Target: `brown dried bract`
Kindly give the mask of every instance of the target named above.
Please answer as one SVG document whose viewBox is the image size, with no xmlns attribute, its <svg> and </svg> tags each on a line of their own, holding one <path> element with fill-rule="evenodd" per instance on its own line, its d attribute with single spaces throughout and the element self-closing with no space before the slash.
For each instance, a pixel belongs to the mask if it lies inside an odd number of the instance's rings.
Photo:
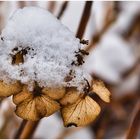
<svg viewBox="0 0 140 140">
<path fill-rule="evenodd" d="M 88 91 L 87 89 L 85 93 L 79 93 L 79 92 L 76 87 L 58 88 L 49 88 L 47 87 L 43 88 L 39 87 L 37 83 L 35 82 L 34 86 L 34 90 L 31 92 L 29 91 L 27 86 L 24 86 L 22 92 L 18 93 L 13 96 L 13 101 L 17 106 L 15 111 L 18 116 L 26 120 L 29 120 L 36 121 L 44 117 L 50 116 L 51 115 L 55 112 L 61 108 L 61 113 L 63 118 L 64 124 L 64 126 L 68 127 L 73 125 L 76 126 L 83 126 L 88 124 L 95 120 L 98 115 L 99 115 L 100 111 L 100 106 L 90 97 L 89 97 L 87 92 L 91 93 L 91 89 L 89 86 Z M 110 93 L 102 81 L 98 80 L 94 80 L 92 88 L 92 91 L 99 95 L 101 99 L 102 99 L 106 102 L 110 102 Z"/>
<path fill-rule="evenodd" d="M 24 119 L 29 120 L 36 121 L 46 116 L 48 116 L 52 114 L 58 110 L 60 109 L 60 107 L 59 103 L 50 98 L 50 97 L 42 92 L 42 94 L 34 95 L 33 93 L 29 92 L 26 86 L 25 86 L 22 92 L 13 96 L 13 102 L 17 105 L 16 110 L 17 111 L 15 111 L 18 116 Z"/>
<path fill-rule="evenodd" d="M 92 91 L 98 95 L 102 100 L 106 102 L 110 102 L 110 95 L 111 95 L 110 91 L 106 88 L 104 83 L 102 82 L 104 81 L 98 80 L 94 80 L 93 83 L 92 87 Z"/>
<path fill-rule="evenodd" d="M 78 101 L 71 105 L 66 106 L 61 109 L 61 113 L 63 118 L 64 124 L 64 126 L 68 127 L 73 125 L 76 126 L 84 126 L 90 123 L 95 120 L 98 115 L 100 112 L 100 107 L 93 99 L 88 96 L 84 97 L 86 98 L 80 98 Z"/>
<path fill-rule="evenodd" d="M 62 106 L 70 105 L 75 103 L 80 97 L 80 95 L 77 90 L 76 88 L 68 88 L 66 93 L 64 97 L 59 101 Z"/>
<path fill-rule="evenodd" d="M 58 100 L 62 98 L 65 94 L 65 88 L 64 87 L 62 88 L 51 88 L 45 87 L 47 88 L 43 88 L 42 92 L 47 95 L 51 98 L 55 100 Z"/>
<path fill-rule="evenodd" d="M 12 56 L 12 62 L 13 66 L 15 63 L 17 65 L 24 62 L 23 54 L 19 52 L 18 53 Z"/>
<path fill-rule="evenodd" d="M 5 97 L 15 94 L 19 93 L 22 89 L 22 85 L 18 82 L 12 83 L 14 84 L 9 84 L 5 83 L 2 81 L 0 81 L 0 97 Z"/>
<path fill-rule="evenodd" d="M 30 49 L 30 47 L 27 47 L 24 49 L 19 50 L 21 51 L 17 50 L 21 47 L 22 49 L 22 46 L 19 46 L 19 48 L 17 47 L 12 50 L 12 52 L 16 53 L 14 54 L 15 55 L 11 54 L 12 58 L 12 64 L 15 65 L 19 65 L 20 63 L 24 63 L 24 56 L 26 56 L 26 55 Z M 32 48 L 32 50 L 33 50 L 33 49 Z"/>
</svg>

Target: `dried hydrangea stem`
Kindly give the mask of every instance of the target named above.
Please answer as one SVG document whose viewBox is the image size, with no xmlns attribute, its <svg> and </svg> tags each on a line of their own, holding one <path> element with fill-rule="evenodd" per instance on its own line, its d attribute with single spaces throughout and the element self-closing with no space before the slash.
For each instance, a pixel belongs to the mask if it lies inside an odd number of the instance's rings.
<svg viewBox="0 0 140 140">
<path fill-rule="evenodd" d="M 47 10 L 51 12 L 52 13 L 54 13 L 56 5 L 56 1 L 49 1 L 48 4 Z"/>
<path fill-rule="evenodd" d="M 119 5 L 119 3 L 118 2 L 114 2 L 114 5 L 111 12 L 110 13 L 110 9 L 109 8 L 106 14 L 106 18 L 104 18 L 109 20 L 105 20 L 105 22 L 100 32 L 98 32 L 92 36 L 92 40 L 90 44 L 86 47 L 86 51 L 90 52 L 91 49 L 96 46 L 96 45 L 100 40 L 105 33 L 110 27 L 117 19 L 119 14 L 119 9 L 118 11 Z M 108 18 L 111 16 L 113 18 Z"/>
<path fill-rule="evenodd" d="M 127 70 L 122 74 L 122 78 L 125 79 L 127 78 L 135 73 L 139 72 L 140 64 L 139 65 L 140 60 L 140 56 L 139 55 L 137 60 L 131 68 Z"/>
<path fill-rule="evenodd" d="M 18 7 L 21 8 L 25 7 L 26 5 L 26 1 L 18 1 Z"/>
<path fill-rule="evenodd" d="M 21 124 L 19 128 L 14 137 L 14 139 L 20 138 L 18 137 L 21 135 L 22 131 L 24 128 L 27 122 L 27 120 L 23 120 L 21 123 Z"/>
<path fill-rule="evenodd" d="M 15 138 L 23 139 L 27 139 L 32 138 L 33 135 L 39 123 L 39 121 L 33 121 L 35 122 L 31 121 L 26 121 L 24 119 L 21 125 L 21 128 L 20 128 L 18 133 Z"/>
<path fill-rule="evenodd" d="M 132 38 L 136 31 L 139 26 L 140 22 L 140 13 L 139 12 L 134 15 L 134 18 L 131 19 L 133 20 L 131 20 L 129 25 L 127 29 L 125 30 L 128 30 L 124 32 L 124 30 L 122 34 L 123 36 L 126 40 L 130 40 Z"/>
<path fill-rule="evenodd" d="M 130 126 L 126 137 L 128 139 L 133 139 L 137 138 L 137 136 L 140 126 L 140 118 L 139 120 L 140 116 L 140 100 L 139 100 L 134 109 L 134 113 L 132 114 L 133 116 L 133 118 Z"/>
<path fill-rule="evenodd" d="M 80 38 L 78 39 L 82 39 L 82 38 L 84 34 L 85 28 L 86 30 L 86 25 L 87 25 L 91 10 L 92 4 L 94 2 L 90 1 L 86 1 L 83 13 L 81 19 L 77 32 L 76 37 Z"/>
<path fill-rule="evenodd" d="M 68 1 L 64 1 L 58 14 L 57 18 L 60 19 L 61 19 L 61 18 L 63 15 L 67 7 L 68 3 Z"/>
</svg>

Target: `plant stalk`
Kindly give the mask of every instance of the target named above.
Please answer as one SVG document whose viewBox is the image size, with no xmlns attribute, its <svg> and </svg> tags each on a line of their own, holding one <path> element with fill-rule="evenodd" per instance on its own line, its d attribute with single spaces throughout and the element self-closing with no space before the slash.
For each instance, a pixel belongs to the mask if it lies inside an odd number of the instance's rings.
<svg viewBox="0 0 140 140">
<path fill-rule="evenodd" d="M 86 28 L 87 22 L 88 24 L 88 19 L 89 19 L 92 6 L 92 3 L 94 2 L 90 1 L 86 1 L 86 2 L 82 16 L 79 26 L 77 31 L 76 36 L 77 37 L 80 39 L 82 39 L 83 36 Z"/>
<path fill-rule="evenodd" d="M 16 139 L 28 139 L 32 138 L 33 135 L 39 123 L 39 121 L 36 121 L 32 122 L 34 121 L 29 121 L 23 120 L 23 122 L 22 122 L 20 127 L 19 130 L 15 136 Z"/>
<path fill-rule="evenodd" d="M 68 1 L 64 1 L 58 14 L 57 18 L 60 19 L 61 19 L 61 18 L 63 15 L 68 5 Z"/>
<path fill-rule="evenodd" d="M 140 100 L 139 100 L 134 109 L 134 113 L 132 114 L 133 118 L 132 116 L 132 121 L 129 128 L 126 138 L 129 139 L 136 139 L 137 137 L 138 132 L 140 127 Z"/>
</svg>

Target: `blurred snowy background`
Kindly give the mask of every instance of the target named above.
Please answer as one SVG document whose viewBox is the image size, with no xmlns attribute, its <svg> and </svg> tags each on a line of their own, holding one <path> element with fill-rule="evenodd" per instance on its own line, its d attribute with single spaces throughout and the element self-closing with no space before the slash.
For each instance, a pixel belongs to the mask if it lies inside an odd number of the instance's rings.
<svg viewBox="0 0 140 140">
<path fill-rule="evenodd" d="M 102 102 L 96 97 L 95 97 L 103 108 L 100 115 L 93 124 L 86 127 L 80 128 L 64 128 L 61 120 L 58 113 L 55 114 L 47 118 L 42 119 L 34 135 L 34 138 L 77 138 L 82 139 L 87 138 L 125 138 L 127 133 L 133 117 L 136 104 L 140 101 L 140 67 L 140 2 L 109 2 L 97 1 L 93 2 L 91 11 L 90 15 L 86 29 L 84 33 L 83 39 L 89 40 L 89 45 L 84 47 L 90 52 L 90 55 L 86 57 L 84 67 L 93 77 L 97 77 L 103 80 L 106 84 L 110 90 L 112 94 L 112 99 L 111 103 L 107 105 Z M 10 14 L 18 8 L 21 8 L 27 6 L 38 6 L 50 11 L 53 14 L 61 20 L 63 24 L 76 34 L 83 12 L 85 1 L 17 1 L 5 2 L 0 1 L 0 32 L 4 27 Z M 19 127 L 22 120 L 14 114 L 14 107 L 15 107 L 12 103 L 10 98 L 6 99 L 0 99 L 0 138 L 13 138 L 17 131 Z M 139 134 L 136 138 L 140 138 L 140 129 Z"/>
</svg>

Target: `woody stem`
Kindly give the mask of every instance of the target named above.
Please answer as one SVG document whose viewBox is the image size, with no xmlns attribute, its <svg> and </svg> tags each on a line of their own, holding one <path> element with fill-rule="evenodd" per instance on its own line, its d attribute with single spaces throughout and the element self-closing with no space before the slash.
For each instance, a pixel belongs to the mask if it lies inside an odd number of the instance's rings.
<svg viewBox="0 0 140 140">
<path fill-rule="evenodd" d="M 39 123 L 39 121 L 36 121 L 32 122 L 34 121 L 29 121 L 23 120 L 19 129 L 19 130 L 15 136 L 15 138 L 22 139 L 28 139 L 32 138 L 33 135 Z"/>
<path fill-rule="evenodd" d="M 140 101 L 139 99 L 134 108 L 134 111 L 132 115 L 132 121 L 129 127 L 129 128 L 126 138 L 129 139 L 136 139 L 139 131 L 140 125 L 140 118 L 139 120 L 140 116 Z"/>
<path fill-rule="evenodd" d="M 87 1 L 86 0 L 85 5 L 82 16 L 80 22 L 76 35 L 76 37 L 79 37 L 77 38 L 82 39 L 83 36 L 86 28 L 87 22 L 88 24 L 88 19 L 89 19 L 92 6 L 93 1 L 92 3 L 92 1 Z"/>
<path fill-rule="evenodd" d="M 60 10 L 57 17 L 58 19 L 62 19 L 61 18 L 63 15 L 68 5 L 68 1 L 64 1 Z"/>
</svg>

